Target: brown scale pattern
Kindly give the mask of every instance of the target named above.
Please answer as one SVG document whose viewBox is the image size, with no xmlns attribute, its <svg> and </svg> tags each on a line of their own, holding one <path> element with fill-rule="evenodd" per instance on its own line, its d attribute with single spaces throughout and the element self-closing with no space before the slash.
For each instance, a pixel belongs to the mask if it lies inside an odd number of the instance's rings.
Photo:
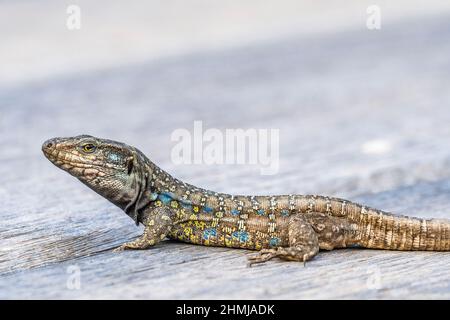
<svg viewBox="0 0 450 320">
<path fill-rule="evenodd" d="M 139 150 L 121 143 L 89 136 L 80 136 L 69 138 L 55 138 L 44 143 L 43 150 L 48 159 L 57 166 L 75 176 L 95 191 L 120 207 L 136 221 L 144 224 L 145 230 L 141 237 L 117 249 L 144 249 L 156 244 L 166 236 L 195 244 L 253 249 L 261 251 L 250 259 L 250 263 L 264 262 L 274 257 L 290 260 L 305 261 L 313 257 L 321 249 L 327 250 L 355 245 L 367 248 L 402 250 L 426 250 L 445 251 L 450 250 L 450 224 L 448 220 L 424 219 L 394 215 L 342 199 L 317 195 L 237 196 L 214 192 L 192 186 L 174 178 L 151 162 Z M 87 143 L 90 147 L 83 151 Z"/>
<path fill-rule="evenodd" d="M 289 215 L 312 213 L 321 213 L 329 217 L 344 219 L 353 225 L 346 226 L 345 241 L 341 241 L 338 236 L 333 236 L 333 229 L 325 235 L 330 239 L 323 246 L 327 248 L 341 247 L 353 244 L 368 248 L 399 250 L 449 250 L 448 230 L 449 226 L 448 221 L 426 220 L 411 217 L 397 216 L 342 199 L 315 195 L 245 196 L 234 196 L 209 192 L 205 206 L 217 209 L 220 202 L 219 198 L 223 198 L 223 217 L 217 220 L 216 226 L 222 226 L 226 229 L 220 230 L 222 238 L 235 231 L 244 230 L 250 233 L 250 238 L 259 240 L 262 248 L 268 247 L 269 236 L 280 238 L 283 245 L 288 243 L 288 233 L 278 231 L 286 228 L 286 218 L 280 213 L 284 210 L 288 210 Z M 198 203 L 204 190 L 189 186 L 192 189 L 190 199 L 193 203 Z M 261 247 L 254 245 L 254 240 L 247 243 L 232 243 L 234 247 L 253 249 Z M 238 209 L 240 202 L 242 207 L 239 218 L 232 218 L 231 210 Z M 221 242 L 207 242 L 207 245 L 223 245 L 230 246 L 230 242 Z M 266 216 L 262 217 L 257 214 L 257 210 L 264 210 Z M 322 224 L 338 223 L 329 219 Z M 274 219 L 269 219 L 269 213 L 273 213 Z M 319 238 L 324 238 L 325 234 L 319 233 Z M 294 209 L 292 211 L 292 199 Z M 268 227 L 272 222 L 272 228 Z M 195 230 L 199 233 L 203 230 Z"/>
</svg>

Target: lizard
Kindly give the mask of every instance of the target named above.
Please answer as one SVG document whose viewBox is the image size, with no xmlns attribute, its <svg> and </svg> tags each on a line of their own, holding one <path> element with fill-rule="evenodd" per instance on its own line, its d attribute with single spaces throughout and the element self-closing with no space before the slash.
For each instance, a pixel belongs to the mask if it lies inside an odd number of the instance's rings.
<svg viewBox="0 0 450 320">
<path fill-rule="evenodd" d="M 393 214 L 339 198 L 317 195 L 299 195 L 255 196 L 233 195 L 210 191 L 178 180 L 152 162 L 138 149 L 123 143 L 86 135 L 73 137 L 49 139 L 42 146 L 43 153 L 53 164 L 79 179 L 84 184 L 123 210 L 138 226 L 140 222 L 144 227 L 143 235 L 118 247 L 115 251 L 149 248 L 168 238 L 194 244 L 248 249 L 258 251 L 248 257 L 248 264 L 262 263 L 276 257 L 285 260 L 304 262 L 311 259 L 321 250 L 331 250 L 337 248 L 356 247 L 395 250 L 417 250 L 450 251 L 450 221 L 445 219 L 424 219 Z"/>
</svg>

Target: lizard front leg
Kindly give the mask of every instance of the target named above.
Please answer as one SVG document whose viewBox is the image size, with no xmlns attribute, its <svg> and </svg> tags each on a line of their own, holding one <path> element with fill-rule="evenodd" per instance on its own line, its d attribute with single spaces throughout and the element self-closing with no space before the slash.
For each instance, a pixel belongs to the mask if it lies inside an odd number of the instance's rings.
<svg viewBox="0 0 450 320">
<path fill-rule="evenodd" d="M 157 207 L 151 211 L 144 221 L 145 226 L 144 233 L 138 238 L 130 242 L 124 243 L 113 251 L 116 252 L 126 250 L 130 250 L 146 249 L 154 245 L 164 239 L 169 232 L 172 226 L 173 222 L 171 217 L 172 215 L 171 209 L 164 207 Z"/>
<path fill-rule="evenodd" d="M 315 256 L 319 250 L 319 244 L 318 237 L 311 225 L 300 215 L 294 215 L 290 217 L 288 225 L 289 247 L 282 247 L 267 249 L 263 249 L 257 254 L 250 256 L 248 265 L 251 266 L 252 264 L 265 262 L 275 257 L 278 257 L 285 260 L 288 260 L 304 262 Z"/>
</svg>

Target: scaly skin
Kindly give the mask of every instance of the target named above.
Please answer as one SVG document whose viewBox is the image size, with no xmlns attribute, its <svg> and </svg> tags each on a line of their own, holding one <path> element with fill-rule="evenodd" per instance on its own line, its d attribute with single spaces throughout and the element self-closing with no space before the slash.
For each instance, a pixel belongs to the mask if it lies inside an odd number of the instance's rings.
<svg viewBox="0 0 450 320">
<path fill-rule="evenodd" d="M 397 216 L 341 199 L 314 195 L 236 196 L 208 191 L 177 180 L 158 167 L 135 148 L 122 143 L 84 135 L 70 138 L 56 138 L 46 141 L 42 148 L 45 155 L 54 164 L 77 178 L 92 189 L 124 210 L 137 224 L 142 223 L 145 227 L 143 235 L 135 240 L 124 244 L 115 250 L 136 249 L 146 249 L 158 243 L 166 237 L 196 244 L 260 250 L 249 258 L 249 264 L 264 262 L 276 256 L 286 260 L 305 261 L 311 259 L 321 249 L 329 250 L 352 246 L 396 250 L 421 250 L 450 251 L 450 222 L 446 220 L 428 220 L 403 216 Z"/>
</svg>

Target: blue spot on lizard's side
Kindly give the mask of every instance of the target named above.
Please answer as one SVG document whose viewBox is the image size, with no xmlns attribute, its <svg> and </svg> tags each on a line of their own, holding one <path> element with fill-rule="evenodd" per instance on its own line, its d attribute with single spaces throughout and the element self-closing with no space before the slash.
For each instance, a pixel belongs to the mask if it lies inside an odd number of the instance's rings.
<svg viewBox="0 0 450 320">
<path fill-rule="evenodd" d="M 173 200 L 173 197 L 170 195 L 174 195 L 170 193 L 162 193 L 160 194 L 159 195 L 159 199 L 165 204 L 171 203 L 169 202 Z"/>
<path fill-rule="evenodd" d="M 249 237 L 248 233 L 244 231 L 236 231 L 232 233 L 232 237 L 235 239 L 239 240 L 240 242 L 244 242 L 248 241 Z"/>
<path fill-rule="evenodd" d="M 278 246 L 280 242 L 280 239 L 276 237 L 274 237 L 270 239 L 269 242 L 269 246 L 274 247 Z"/>
<path fill-rule="evenodd" d="M 264 215 L 265 213 L 264 209 L 259 209 L 258 211 L 257 209 L 257 214 L 260 215 Z"/>
<path fill-rule="evenodd" d="M 207 240 L 211 237 L 216 237 L 217 235 L 217 230 L 214 228 L 207 228 L 209 229 L 205 229 L 203 233 L 203 239 Z"/>
<path fill-rule="evenodd" d="M 232 209 L 231 212 L 232 215 L 239 215 L 240 213 L 240 211 L 236 209 Z"/>
<path fill-rule="evenodd" d="M 203 211 L 207 213 L 210 213 L 214 210 L 210 207 L 205 206 L 204 208 L 203 206 Z"/>
</svg>

